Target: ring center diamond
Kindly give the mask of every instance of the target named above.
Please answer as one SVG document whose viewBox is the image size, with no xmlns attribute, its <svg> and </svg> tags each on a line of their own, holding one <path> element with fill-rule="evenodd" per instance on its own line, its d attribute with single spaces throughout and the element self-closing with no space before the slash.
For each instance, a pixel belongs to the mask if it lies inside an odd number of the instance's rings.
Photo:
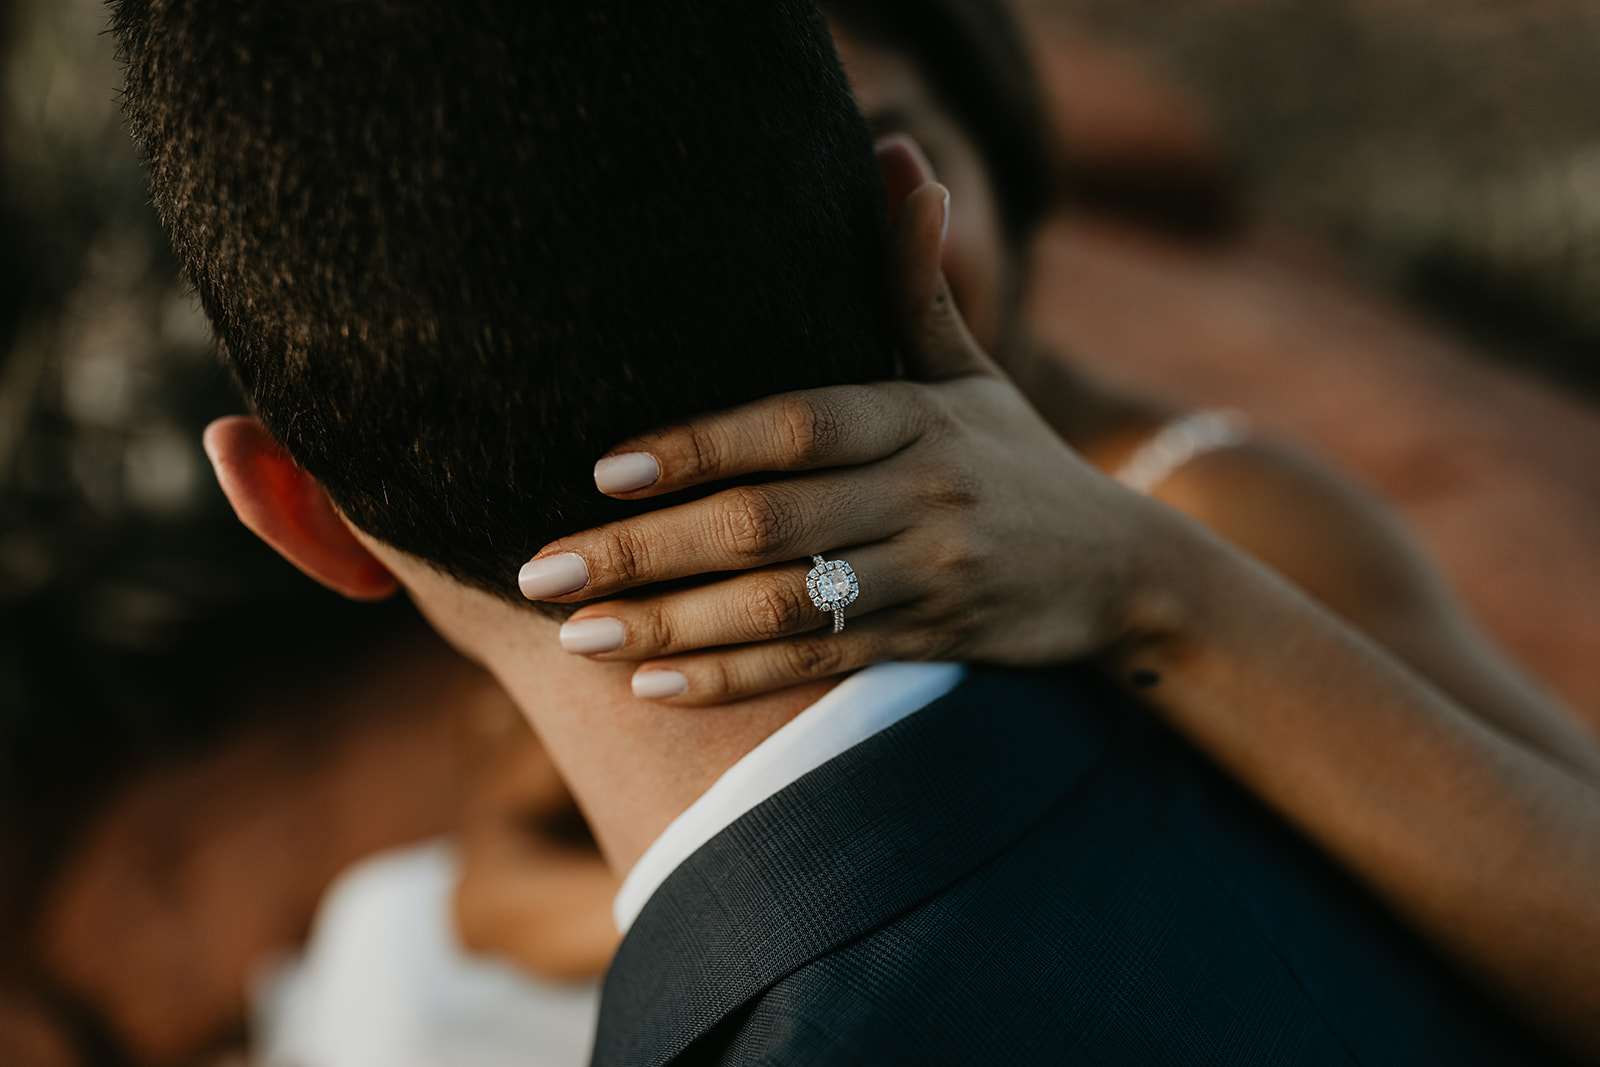
<svg viewBox="0 0 1600 1067">
<path fill-rule="evenodd" d="M 832 611 L 845 607 L 854 601 L 859 594 L 858 579 L 849 564 L 841 560 L 821 562 L 813 567 L 807 575 L 807 591 L 814 605 L 821 611 Z"/>
</svg>

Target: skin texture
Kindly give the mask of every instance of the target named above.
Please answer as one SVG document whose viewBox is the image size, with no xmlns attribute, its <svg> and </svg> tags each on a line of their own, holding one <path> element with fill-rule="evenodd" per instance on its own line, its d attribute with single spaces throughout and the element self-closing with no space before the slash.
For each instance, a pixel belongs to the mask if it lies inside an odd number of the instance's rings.
<svg viewBox="0 0 1600 1067">
<path fill-rule="evenodd" d="M 1257 443 L 1202 457 L 1156 488 L 1163 509 L 1108 482 L 1058 442 L 1072 441 L 1093 464 L 1113 470 L 1155 423 L 1149 410 L 1099 393 L 1019 338 L 1004 353 L 1055 432 L 1047 443 L 1026 405 L 1014 405 L 936 284 L 909 282 L 924 302 L 924 319 L 907 323 L 908 350 L 923 381 L 777 398 L 618 446 L 656 457 L 661 477 L 631 498 L 760 471 L 797 472 L 767 486 L 750 486 L 564 540 L 544 552 L 573 551 L 590 562 L 590 583 L 565 601 L 633 592 L 655 580 L 744 569 L 738 576 L 670 595 L 639 594 L 582 609 L 576 618 L 618 618 L 628 641 L 600 657 L 683 671 L 690 685 L 669 704 L 708 704 L 890 658 L 957 658 L 1030 663 L 1094 655 L 1235 776 L 1364 880 L 1439 948 L 1552 1037 L 1593 1058 L 1600 1048 L 1600 762 L 1592 740 L 1480 638 L 1403 532 L 1377 505 L 1312 463 Z M 804 565 L 784 562 L 815 552 L 847 557 L 863 579 L 845 634 L 816 633 L 825 620 L 798 594 Z M 901 269 L 914 275 L 941 250 L 900 248 Z M 604 561 L 644 559 L 652 566 L 612 570 Z M 987 290 L 950 286 L 973 294 L 983 323 Z M 1008 328 L 983 328 L 997 342 Z"/>
<path fill-rule="evenodd" d="M 1038 503 L 1007 536 L 1029 535 L 1082 568 L 1072 596 L 1049 598 L 1058 614 L 1025 627 L 1071 654 L 1098 653 L 1110 671 L 1144 689 L 1148 700 L 1231 772 L 1340 860 L 1467 970 L 1552 1035 L 1579 1049 L 1600 1049 L 1600 909 L 1600 758 L 1581 736 L 1535 715 L 1549 741 L 1528 741 L 1459 705 L 1293 586 L 1182 515 L 1111 483 L 1061 443 L 974 344 L 938 272 L 946 192 L 928 184 L 905 200 L 891 240 L 905 344 L 925 382 L 781 397 L 632 444 L 655 453 L 662 477 L 642 494 L 749 470 L 830 468 L 878 457 L 914 456 L 916 465 L 967 456 L 994 462 L 990 440 L 1021 443 L 1022 497 Z M 354 596 L 380 596 L 399 580 L 449 642 L 491 671 L 536 726 L 614 870 L 625 870 L 668 822 L 746 751 L 823 692 L 827 681 L 733 704 L 715 713 L 636 700 L 627 689 L 628 664 L 595 662 L 560 651 L 552 621 L 472 590 L 342 522 L 252 419 L 227 419 L 208 430 L 207 446 L 224 489 L 246 523 L 311 575 Z M 709 515 L 769 516 L 742 551 L 784 558 L 840 511 L 804 512 L 801 496 L 774 508 L 744 489 L 655 514 L 695 523 Z M 968 578 L 990 553 L 938 570 L 950 599 L 931 603 L 923 625 L 881 625 L 893 613 L 873 610 L 829 648 L 852 648 L 865 630 L 884 652 L 895 642 L 984 633 L 949 625 L 950 618 L 971 618 Z M 619 588 L 660 577 L 646 565 L 685 566 L 675 553 L 594 552 L 615 530 L 576 537 L 595 580 Z M 963 477 L 933 511 L 970 525 L 982 477 Z M 836 675 L 840 661 L 803 655 L 787 661 L 790 671 Z M 727 550 L 713 532 L 692 559 Z M 1039 586 L 1036 569 L 1007 588 Z M 876 418 L 846 417 L 870 402 Z"/>
<path fill-rule="evenodd" d="M 626 666 L 591 663 L 560 651 L 555 621 L 456 582 L 431 566 L 352 527 L 339 515 L 314 479 L 304 474 L 252 417 L 230 417 L 211 424 L 205 435 L 206 449 L 223 490 L 243 522 L 289 560 L 316 580 L 357 598 L 375 598 L 403 585 L 434 628 L 463 655 L 487 669 L 527 715 L 586 818 L 602 854 L 613 871 L 626 871 L 669 823 L 740 757 L 837 683 L 825 679 L 729 706 L 726 713 L 711 717 L 686 709 L 667 713 L 632 696 Z"/>
<path fill-rule="evenodd" d="M 466 948 L 506 956 L 535 973 L 559 980 L 583 980 L 604 972 L 620 939 L 607 904 L 617 892 L 618 879 L 599 858 L 589 830 L 549 755 L 515 707 L 500 703 L 483 708 L 472 724 L 468 747 L 471 766 L 455 844 L 461 868 L 453 903 L 456 930 Z"/>
<path fill-rule="evenodd" d="M 808 604 L 787 615 L 764 614 L 782 595 L 757 591 L 798 577 L 771 566 L 688 593 L 596 604 L 648 639 L 718 642 L 739 625 L 801 634 L 756 646 L 675 657 L 693 683 L 737 687 L 838 670 L 860 657 L 1007 658 L 1021 648 L 1043 660 L 1093 655 L 1244 784 L 1342 862 L 1467 972 L 1558 1041 L 1593 1057 L 1600 1038 L 1600 751 L 1568 720 L 1529 689 L 1494 690 L 1476 705 L 1464 704 L 1275 572 L 1185 516 L 1111 483 L 1052 437 L 974 344 L 934 275 L 938 235 L 929 228 L 899 254 L 913 308 L 924 301 L 922 319 L 907 330 L 927 382 L 815 392 L 776 398 L 627 444 L 657 456 L 662 477 L 639 496 L 753 471 L 852 467 L 863 501 L 923 477 L 946 463 L 944 481 L 989 489 L 948 497 L 886 543 L 915 539 L 925 524 L 951 537 L 981 526 L 1011 551 L 960 553 L 930 568 L 851 549 L 867 591 L 873 577 L 891 578 L 884 601 L 909 594 L 914 607 L 869 604 L 845 635 L 809 636 Z M 560 548 L 595 558 L 639 558 L 630 548 L 592 551 L 607 538 L 643 537 L 673 577 L 734 566 L 745 547 L 718 542 L 728 506 L 779 516 L 760 548 L 776 558 L 823 543 L 847 487 L 808 475 L 767 491 L 748 487 L 566 540 Z M 1355 509 L 1320 510 L 1327 488 L 1311 482 L 1303 521 L 1334 535 L 1378 536 Z M 591 585 L 613 593 L 650 577 L 611 571 L 591 566 Z M 1003 597 L 982 598 L 989 579 L 1003 583 Z M 1402 585 L 1395 598 L 1404 609 L 1418 593 Z M 1290 467 L 1277 474 L 1298 484 L 1304 473 Z M 862 473 L 891 463 L 882 481 Z M 1038 575 L 1072 575 L 1054 586 Z M 988 480 L 1011 477 L 1003 491 Z"/>
<path fill-rule="evenodd" d="M 1589 740 L 1483 648 L 1381 513 L 1313 468 L 1261 446 L 1208 457 L 1159 488 L 1167 502 L 1195 514 L 1290 576 L 1294 585 L 1181 514 L 1118 487 L 1062 442 L 1076 437 L 1094 463 L 1112 467 L 1148 418 L 1134 406 L 1099 405 L 1100 430 L 1047 425 L 982 353 L 939 275 L 947 199 L 943 188 L 921 186 L 904 202 L 893 238 L 906 352 L 920 381 L 777 398 L 619 446 L 617 452 L 650 452 L 661 475 L 637 497 L 757 471 L 795 472 L 787 481 L 744 487 L 559 542 L 540 554 L 579 553 L 591 578 L 569 601 L 628 592 L 664 579 L 735 570 L 738 576 L 665 596 L 647 594 L 587 607 L 578 616 L 619 618 L 628 643 L 594 663 L 558 650 L 554 623 L 461 588 L 426 565 L 346 527 L 247 420 L 225 422 L 208 437 L 224 485 L 244 520 L 310 573 L 353 596 L 383 595 L 398 578 L 452 643 L 491 670 L 537 726 L 614 869 L 625 870 L 662 827 L 740 755 L 809 702 L 840 672 L 884 658 L 972 658 L 1027 663 L 1095 655 L 1229 771 L 1340 860 L 1460 965 L 1553 1036 L 1591 1054 L 1600 1043 L 1600 760 Z M 843 636 L 814 634 L 823 618 L 797 595 L 804 565 L 788 562 L 818 551 L 847 556 L 862 575 L 863 595 Z M 999 328 L 983 327 L 1031 386 L 1044 413 L 1096 412 L 1094 398 Z M 631 662 L 663 655 L 689 682 L 684 695 L 650 704 L 626 692 Z M 889 147 L 884 170 L 904 188 L 925 164 L 904 147 Z M 489 883 L 517 876 L 518 856 L 484 843 Z M 494 912 L 492 884 L 464 885 L 457 911 Z M 732 697 L 743 700 L 710 716 L 693 709 Z M 505 938 L 505 928 L 473 936 L 479 944 Z M 1308 531 L 1325 543 L 1302 552 Z"/>
<path fill-rule="evenodd" d="M 1141 636 L 1112 651 L 1107 664 L 1119 677 L 1158 677 L 1144 698 L 1249 788 L 1327 850 L 1464 970 L 1550 1036 L 1591 1062 L 1600 1058 L 1600 783 L 1595 748 L 1573 729 L 1537 718 L 1526 706 L 1513 728 L 1464 707 L 1270 571 L 1192 530 L 1165 549 L 1168 596 Z"/>
<path fill-rule="evenodd" d="M 893 442 L 905 451 L 855 473 L 761 487 L 608 528 L 606 536 L 564 540 L 564 550 L 660 560 L 671 578 L 761 565 L 778 569 L 713 587 L 614 608 L 584 608 L 574 618 L 621 618 L 628 637 L 622 647 L 601 655 L 687 673 L 690 685 L 675 703 L 710 703 L 885 658 L 944 655 L 1033 664 L 1083 652 L 1081 637 L 1057 633 L 1059 590 L 1106 581 L 1102 561 L 1015 539 L 1017 528 L 1046 530 L 1086 507 L 1082 497 L 1065 498 L 1040 466 L 1056 463 L 1053 446 L 1012 432 L 1000 418 L 984 442 L 953 443 L 961 432 L 923 424 Z M 1268 442 L 1254 442 L 1202 456 L 1156 487 L 1154 495 L 1272 567 L 1467 705 L 1516 734 L 1559 748 L 1583 744 L 1563 713 L 1480 635 L 1400 525 L 1378 503 L 1315 463 Z M 1100 470 L 1113 471 L 1173 412 L 1124 396 L 1082 375 L 1030 339 L 1012 301 L 1022 257 L 1007 248 L 980 156 L 906 59 L 869 42 L 838 33 L 835 38 L 859 102 L 876 132 L 913 138 L 882 154 L 887 183 L 909 189 L 937 173 L 951 190 L 948 228 L 939 257 L 953 297 L 977 346 L 991 352 L 1057 434 Z M 769 447 L 753 471 L 815 468 L 816 428 L 868 417 L 880 424 L 897 418 L 895 386 L 815 410 L 794 399 L 774 413 L 777 429 L 701 421 L 693 432 L 618 445 L 616 453 L 688 450 L 696 460 L 753 449 L 752 438 L 787 433 L 791 448 Z M 787 559 L 844 551 L 862 579 L 863 598 L 848 613 L 861 644 L 847 651 L 831 634 L 755 649 L 682 658 L 681 652 L 802 633 L 829 622 L 802 598 Z M 630 498 L 733 475 L 686 469 L 675 453 L 676 470 Z M 602 572 L 562 601 L 576 602 L 644 584 Z M 900 419 L 981 424 L 956 405 L 932 414 L 908 406 Z M 771 545 L 727 542 L 728 529 L 757 530 Z M 1033 573 L 1057 574 L 1061 583 L 1041 587 Z M 843 462 L 856 464 L 885 455 L 855 452 Z M 868 612 L 888 607 L 895 617 L 871 622 Z M 717 554 L 718 539 L 739 551 Z M 1055 531 L 1074 544 L 1074 527 Z M 960 575 L 959 588 L 937 576 Z M 994 551 L 1009 544 L 1009 561 Z"/>
</svg>

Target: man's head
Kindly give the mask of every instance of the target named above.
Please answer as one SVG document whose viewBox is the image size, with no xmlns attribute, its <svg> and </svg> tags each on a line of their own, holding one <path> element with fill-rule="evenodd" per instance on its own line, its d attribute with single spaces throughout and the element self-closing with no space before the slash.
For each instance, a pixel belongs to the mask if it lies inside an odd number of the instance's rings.
<svg viewBox="0 0 1600 1067">
<path fill-rule="evenodd" d="M 126 110 L 149 165 L 157 209 L 263 425 L 359 529 L 471 585 L 515 601 L 517 567 L 537 545 L 624 513 L 592 488 L 591 465 L 611 444 L 659 424 L 778 391 L 889 376 L 878 294 L 881 191 L 868 142 L 820 18 L 807 0 L 700 0 L 694 4 L 595 0 L 564 4 L 527 0 L 117 0 L 114 22 L 127 63 Z"/>
</svg>

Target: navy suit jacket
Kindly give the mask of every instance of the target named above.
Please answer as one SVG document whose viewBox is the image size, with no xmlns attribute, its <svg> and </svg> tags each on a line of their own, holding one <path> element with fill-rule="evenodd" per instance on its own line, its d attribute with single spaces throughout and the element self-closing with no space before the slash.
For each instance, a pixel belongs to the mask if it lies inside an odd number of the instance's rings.
<svg viewBox="0 0 1600 1067">
<path fill-rule="evenodd" d="M 1081 675 L 974 672 L 947 697 L 813 771 L 739 819 L 679 867 L 649 901 L 624 940 L 605 982 L 594 1063 L 600 1067 L 686 1063 L 793 1064 L 1536 1064 L 1548 1056 L 1474 995 L 1345 876 L 1146 712 Z"/>
</svg>

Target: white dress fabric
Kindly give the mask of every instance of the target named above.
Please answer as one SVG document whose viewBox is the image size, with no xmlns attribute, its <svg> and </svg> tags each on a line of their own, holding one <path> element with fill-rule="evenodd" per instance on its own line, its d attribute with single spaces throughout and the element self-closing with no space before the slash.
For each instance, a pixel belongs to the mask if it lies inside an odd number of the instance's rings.
<svg viewBox="0 0 1600 1067">
<path fill-rule="evenodd" d="M 1229 410 L 1203 410 L 1178 417 L 1168 422 L 1142 444 L 1114 475 L 1115 479 L 1140 493 L 1148 494 L 1180 468 L 1203 454 L 1235 446 L 1250 438 L 1249 419 L 1243 413 Z"/>
<path fill-rule="evenodd" d="M 447 842 L 434 842 L 378 854 L 347 870 L 324 897 L 305 954 L 272 968 L 256 985 L 253 1062 L 260 1067 L 578 1067 L 588 1062 L 599 1001 L 599 981 L 566 984 L 540 980 L 494 958 L 469 954 L 454 935 L 451 899 L 458 876 L 456 856 Z"/>
</svg>

